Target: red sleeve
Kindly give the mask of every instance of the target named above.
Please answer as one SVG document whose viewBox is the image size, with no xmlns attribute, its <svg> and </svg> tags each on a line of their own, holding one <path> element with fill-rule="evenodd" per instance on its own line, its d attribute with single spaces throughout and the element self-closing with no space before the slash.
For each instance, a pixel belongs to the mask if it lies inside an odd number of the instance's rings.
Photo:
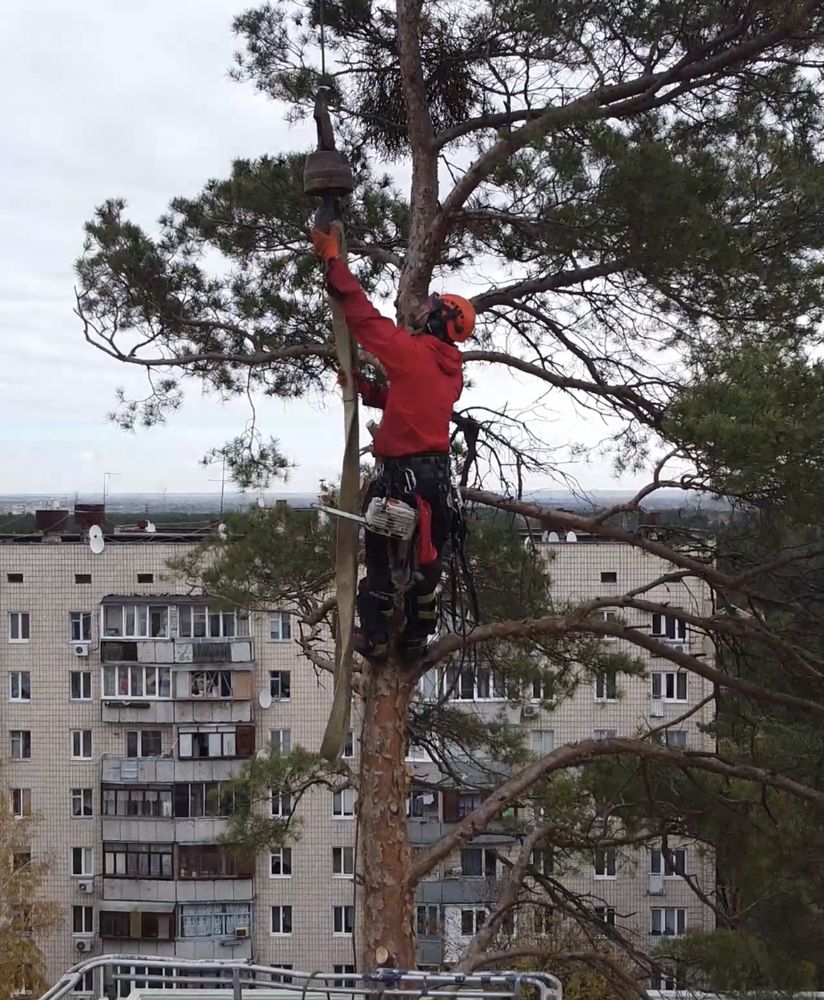
<svg viewBox="0 0 824 1000">
<path fill-rule="evenodd" d="M 339 303 L 346 319 L 351 334 L 363 348 L 373 354 L 382 364 L 390 375 L 395 371 L 402 370 L 413 362 L 414 350 L 411 334 L 380 314 L 369 301 L 359 283 L 342 261 L 336 258 L 330 262 L 327 277 L 330 292 Z"/>
<path fill-rule="evenodd" d="M 372 383 L 359 373 L 355 373 L 355 378 L 358 390 L 360 392 L 364 405 L 380 409 L 384 409 L 386 404 L 387 394 L 387 388 Z"/>
</svg>

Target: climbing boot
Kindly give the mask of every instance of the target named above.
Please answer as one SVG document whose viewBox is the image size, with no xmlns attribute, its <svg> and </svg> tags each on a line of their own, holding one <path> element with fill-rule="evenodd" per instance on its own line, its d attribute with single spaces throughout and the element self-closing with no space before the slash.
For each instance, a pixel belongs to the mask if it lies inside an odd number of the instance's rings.
<svg viewBox="0 0 824 1000">
<path fill-rule="evenodd" d="M 389 636 L 370 636 L 361 629 L 356 629 L 353 634 L 353 648 L 359 655 L 372 662 L 385 662 L 389 653 Z"/>
</svg>

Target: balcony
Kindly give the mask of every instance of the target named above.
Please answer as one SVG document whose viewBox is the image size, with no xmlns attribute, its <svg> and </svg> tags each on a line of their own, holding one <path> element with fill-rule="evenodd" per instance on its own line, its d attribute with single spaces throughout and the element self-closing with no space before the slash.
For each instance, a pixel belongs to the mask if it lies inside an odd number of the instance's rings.
<svg viewBox="0 0 824 1000">
<path fill-rule="evenodd" d="M 178 879 L 174 880 L 152 879 L 110 878 L 104 877 L 102 881 L 102 896 L 99 906 L 102 912 L 108 908 L 107 903 L 130 903 L 148 908 L 154 904 L 163 904 L 171 908 L 177 903 L 230 901 L 237 902 L 248 902 L 254 899 L 253 882 L 251 878 L 228 878 Z"/>
<path fill-rule="evenodd" d="M 180 844 L 205 844 L 214 843 L 226 834 L 229 819 L 213 817 L 181 818 L 162 817 L 102 817 L 102 837 L 104 841 L 117 842 L 174 842 Z"/>
<path fill-rule="evenodd" d="M 116 636 L 103 634 L 100 640 L 101 661 L 105 664 L 135 663 L 156 664 L 223 664 L 251 663 L 254 659 L 254 640 L 248 636 L 209 638 L 187 638 Z"/>
<path fill-rule="evenodd" d="M 419 965 L 441 965 L 444 960 L 444 952 L 442 939 L 438 937 L 419 937 L 417 939 L 417 956 Z"/>
<path fill-rule="evenodd" d="M 423 881 L 418 885 L 416 893 L 416 904 L 479 904 L 493 902 L 500 893 L 501 887 L 500 880 L 493 878 L 447 877 L 437 881 Z"/>
<path fill-rule="evenodd" d="M 207 759 L 178 760 L 164 757 L 140 758 L 128 758 L 111 755 L 103 755 L 101 767 L 101 783 L 106 784 L 137 785 L 147 784 L 156 785 L 171 785 L 175 783 L 227 781 L 237 776 L 244 765 L 244 759 Z"/>
</svg>

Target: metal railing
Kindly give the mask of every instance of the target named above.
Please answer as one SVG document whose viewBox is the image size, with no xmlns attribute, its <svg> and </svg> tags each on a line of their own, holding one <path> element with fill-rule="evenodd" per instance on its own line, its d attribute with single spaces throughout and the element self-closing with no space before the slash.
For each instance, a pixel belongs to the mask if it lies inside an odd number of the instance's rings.
<svg viewBox="0 0 824 1000">
<path fill-rule="evenodd" d="M 123 982 L 140 983 L 145 989 L 158 990 L 203 989 L 222 990 L 234 1000 L 242 1000 L 245 990 L 266 990 L 302 1000 L 333 1000 L 337 998 L 381 998 L 387 1000 L 422 1000 L 429 997 L 460 998 L 464 1000 L 563 1000 L 562 986 L 556 976 L 542 972 L 504 972 L 461 974 L 382 969 L 369 974 L 314 972 L 310 973 L 261 965 L 239 960 L 198 960 L 140 955 L 104 955 L 81 961 L 67 971 L 55 985 L 42 996 L 40 1000 L 57 1000 L 68 995 L 90 971 L 103 979 L 95 994 L 112 998 L 123 995 L 118 988 Z"/>
</svg>

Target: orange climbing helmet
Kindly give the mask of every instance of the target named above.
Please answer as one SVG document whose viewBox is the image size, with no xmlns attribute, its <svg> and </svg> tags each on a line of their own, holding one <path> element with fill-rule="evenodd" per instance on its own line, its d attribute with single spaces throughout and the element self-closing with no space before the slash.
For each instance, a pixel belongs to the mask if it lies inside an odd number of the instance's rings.
<svg viewBox="0 0 824 1000">
<path fill-rule="evenodd" d="M 450 293 L 438 294 L 431 294 L 428 302 L 429 310 L 426 326 L 427 331 L 442 339 L 457 343 L 467 340 L 473 333 L 476 315 L 475 309 L 471 302 L 464 297 Z"/>
</svg>

